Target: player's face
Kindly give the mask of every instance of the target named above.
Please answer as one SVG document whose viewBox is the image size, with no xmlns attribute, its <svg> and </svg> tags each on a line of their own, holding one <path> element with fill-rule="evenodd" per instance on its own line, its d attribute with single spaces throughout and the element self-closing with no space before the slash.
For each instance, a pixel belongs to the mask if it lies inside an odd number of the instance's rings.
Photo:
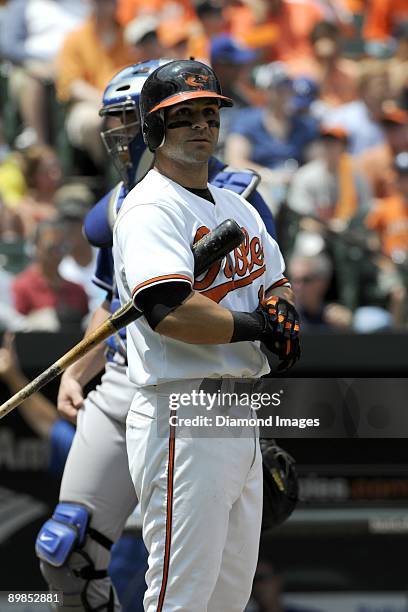
<svg viewBox="0 0 408 612">
<path fill-rule="evenodd" d="M 127 185 L 129 181 L 129 175 L 134 174 L 134 169 L 132 173 L 132 167 L 136 162 L 132 157 L 130 149 L 131 144 L 140 132 L 140 124 L 138 109 L 136 108 L 129 110 L 124 109 L 115 116 L 106 116 L 104 128 L 101 134 L 105 147 L 122 179 Z"/>
<path fill-rule="evenodd" d="M 207 162 L 214 151 L 218 140 L 219 128 L 219 110 L 218 103 L 209 97 L 195 100 L 189 100 L 168 108 L 165 116 L 166 128 L 166 137 L 162 149 L 164 154 L 172 159 L 192 164 Z"/>
<path fill-rule="evenodd" d="M 113 129 L 126 128 L 130 137 L 133 138 L 139 133 L 140 129 L 140 122 L 137 115 L 133 111 L 123 112 L 121 116 L 112 116 L 108 117 L 106 124 L 106 129 Z"/>
</svg>

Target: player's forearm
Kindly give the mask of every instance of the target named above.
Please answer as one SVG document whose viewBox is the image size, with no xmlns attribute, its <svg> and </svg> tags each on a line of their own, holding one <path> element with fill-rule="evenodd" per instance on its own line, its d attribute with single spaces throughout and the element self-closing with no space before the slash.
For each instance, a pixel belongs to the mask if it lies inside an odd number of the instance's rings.
<svg viewBox="0 0 408 612">
<path fill-rule="evenodd" d="M 230 342 L 233 332 L 234 325 L 232 312 L 206 297 L 194 291 L 182 304 L 164 318 L 157 326 L 155 331 L 165 336 L 184 342 L 194 344 L 224 344 Z"/>
<path fill-rule="evenodd" d="M 34 432 L 41 437 L 48 438 L 52 426 L 57 419 L 58 418 L 55 406 L 50 402 L 40 393 L 36 393 L 22 403 L 19 409 L 24 419 Z"/>
<path fill-rule="evenodd" d="M 53 404 L 44 396 L 40 393 L 35 393 L 24 401 L 19 408 L 20 413 L 30 428 L 38 435 L 42 437 L 47 437 L 50 429 L 57 418 L 57 413 Z M 10 371 L 5 379 L 11 393 L 16 394 L 30 382 L 19 369 L 14 369 Z"/>
<path fill-rule="evenodd" d="M 193 292 L 182 304 L 166 316 L 156 327 L 155 331 L 165 336 L 184 342 L 194 344 L 224 344 L 229 343 L 237 331 L 235 327 L 238 320 L 236 314 L 197 292 Z M 293 305 L 294 301 L 293 291 L 288 287 L 277 287 L 266 294 L 274 295 L 285 299 Z M 251 322 L 247 339 L 256 339 L 262 328 L 253 327 Z M 240 326 L 244 323 L 246 328 L 248 316 L 239 319 Z M 232 341 L 240 340 L 239 336 Z M 255 337 L 250 338 L 253 332 Z"/>
<path fill-rule="evenodd" d="M 93 349 L 83 357 L 73 364 L 65 371 L 64 376 L 74 377 L 83 387 L 85 385 L 105 367 L 105 347 L 104 343 L 100 343 Z M 108 302 L 105 302 L 95 310 L 91 318 L 85 333 L 83 337 L 86 337 L 109 318 L 110 314 Z"/>
</svg>

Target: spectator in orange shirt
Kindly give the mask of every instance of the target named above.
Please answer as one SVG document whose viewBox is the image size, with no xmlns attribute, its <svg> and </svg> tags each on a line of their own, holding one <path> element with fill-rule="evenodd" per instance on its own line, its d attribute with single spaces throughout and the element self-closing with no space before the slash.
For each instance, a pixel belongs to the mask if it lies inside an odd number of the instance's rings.
<svg viewBox="0 0 408 612">
<path fill-rule="evenodd" d="M 253 7 L 249 3 L 241 7 L 234 6 L 229 8 L 228 12 L 231 34 L 239 40 L 251 47 L 259 50 L 262 54 L 262 60 L 266 62 L 278 60 L 285 62 L 293 61 L 297 59 L 312 56 L 312 51 L 309 36 L 313 26 L 324 18 L 324 11 L 319 5 L 308 0 L 261 0 Z"/>
<path fill-rule="evenodd" d="M 198 20 L 197 15 L 191 0 L 118 0 L 118 17 L 120 24 L 125 25 L 135 19 L 153 15 L 159 23 L 157 33 L 160 42 L 166 50 L 166 55 L 175 59 L 186 59 L 191 53 L 190 46 L 192 45 L 194 37 L 201 35 L 202 29 Z M 185 41 L 187 37 L 187 44 Z"/>
<path fill-rule="evenodd" d="M 101 119 L 98 113 L 102 93 L 106 84 L 115 73 L 125 66 L 133 63 L 136 58 L 135 50 L 124 43 L 123 30 L 116 18 L 116 0 L 91 0 L 93 9 L 91 16 L 82 27 L 67 36 L 58 59 L 57 93 L 60 100 L 68 104 L 66 127 L 69 140 L 74 146 L 87 151 L 96 165 L 101 166 L 105 158 L 100 135 Z"/>
<path fill-rule="evenodd" d="M 186 59 L 192 55 L 190 51 L 190 44 L 194 37 L 195 27 L 191 22 L 182 21 L 172 23 L 168 28 L 164 29 L 160 26 L 158 31 L 159 39 L 165 50 L 165 56 L 174 59 Z"/>
<path fill-rule="evenodd" d="M 358 96 L 358 65 L 353 61 L 341 57 L 341 43 L 340 30 L 336 24 L 325 21 L 320 21 L 313 28 L 310 34 L 314 57 L 308 58 L 304 61 L 302 57 L 289 63 L 290 72 L 296 76 L 308 76 L 315 80 L 319 85 L 320 94 L 319 98 L 326 105 L 331 107 L 341 105 L 355 100 Z"/>
<path fill-rule="evenodd" d="M 393 160 L 396 155 L 408 149 L 408 113 L 396 107 L 387 109 L 383 113 L 381 120 L 385 135 L 385 142 L 365 151 L 360 155 L 355 158 L 356 167 L 364 174 L 369 182 L 375 197 L 380 198 L 387 197 L 393 193 L 395 184 L 395 171 L 393 167 Z"/>
<path fill-rule="evenodd" d="M 396 29 L 401 23 L 408 20 L 408 4 L 407 0 L 371 0 L 367 4 L 366 15 L 363 33 L 364 38 L 367 39 L 367 51 L 374 55 L 382 55 L 393 50 L 394 44 L 393 36 L 395 35 Z"/>
<path fill-rule="evenodd" d="M 154 15 L 161 21 L 171 20 L 180 21 L 192 21 L 196 19 L 196 14 L 191 0 L 148 0 L 118 0 L 118 6 L 117 15 L 120 24 L 125 25 L 136 18 L 147 14 Z"/>
<path fill-rule="evenodd" d="M 408 151 L 403 151 L 396 156 L 394 160 L 394 169 L 396 173 L 396 189 L 394 194 L 386 198 L 378 200 L 375 207 L 368 215 L 366 219 L 367 226 L 378 233 L 381 248 L 384 253 L 393 259 L 397 264 L 407 260 L 408 254 Z"/>
<path fill-rule="evenodd" d="M 150 60 L 159 58 L 165 55 L 163 47 L 158 37 L 158 30 L 159 22 L 153 15 L 137 18 L 128 24 L 125 29 L 124 34 L 126 43 L 135 48 L 137 56 L 137 62 L 144 62 Z"/>
</svg>

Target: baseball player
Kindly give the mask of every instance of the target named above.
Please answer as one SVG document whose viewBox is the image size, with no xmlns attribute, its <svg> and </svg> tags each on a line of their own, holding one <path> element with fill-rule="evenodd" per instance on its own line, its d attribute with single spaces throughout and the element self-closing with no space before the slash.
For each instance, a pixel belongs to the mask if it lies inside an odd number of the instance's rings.
<svg viewBox="0 0 408 612">
<path fill-rule="evenodd" d="M 136 387 L 127 419 L 127 448 L 130 472 L 141 507 L 144 540 L 149 552 L 149 567 L 146 576 L 145 612 L 242 612 L 249 598 L 257 558 L 262 509 L 261 455 L 255 428 L 247 427 L 245 437 L 177 437 L 177 424 L 168 419 L 164 436 L 159 433 L 160 403 L 183 393 L 196 393 L 203 378 L 258 377 L 270 372 L 268 362 L 259 345 L 260 340 L 280 356 L 282 368 L 290 367 L 299 356 L 298 325 L 291 288 L 283 273 L 284 263 L 277 244 L 268 234 L 259 214 L 240 195 L 208 184 L 208 161 L 216 145 L 219 131 L 219 107 L 233 105 L 231 100 L 222 95 L 217 78 L 208 66 L 192 60 L 177 60 L 160 67 L 149 75 L 141 91 L 140 108 L 143 133 L 148 147 L 155 155 L 153 169 L 132 189 L 121 206 L 114 227 L 114 266 L 121 303 L 132 299 L 143 316 L 127 328 L 128 376 Z M 214 266 L 201 278 L 194 281 L 193 242 L 231 216 L 245 229 L 246 241 L 229 257 Z"/>
<path fill-rule="evenodd" d="M 64 610 L 118 610 L 119 604 L 106 570 L 109 563 L 111 545 L 119 537 L 128 516 L 135 507 L 136 499 L 128 468 L 125 444 L 125 420 L 135 389 L 126 376 L 126 337 L 123 333 L 109 339 L 106 369 L 100 385 L 83 401 L 83 386 L 106 365 L 104 351 L 100 348 L 67 370 L 62 378 L 58 401 L 59 409 L 63 415 L 77 421 L 77 433 L 66 465 L 61 487 L 60 500 L 51 520 L 47 521 L 39 533 L 36 546 L 44 577 L 52 588 L 64 591 Z M 102 135 L 106 146 L 122 178 L 118 186 L 96 205 L 85 222 L 85 232 L 89 240 L 100 248 L 94 282 L 108 292 L 108 299 L 94 314 L 87 333 L 91 332 L 118 307 L 113 279 L 112 238 L 112 225 L 128 190 L 148 171 L 154 155 L 146 148 L 139 126 L 138 102 L 141 88 L 149 72 L 169 60 L 156 60 L 128 67 L 116 75 L 105 90 L 101 114 L 118 123 L 115 127 L 109 124 Z M 212 178 L 216 184 L 246 195 L 263 216 L 270 232 L 274 232 L 273 220 L 268 209 L 255 189 L 258 177 L 251 171 L 239 172 L 226 168 L 213 157 L 210 163 Z"/>
</svg>

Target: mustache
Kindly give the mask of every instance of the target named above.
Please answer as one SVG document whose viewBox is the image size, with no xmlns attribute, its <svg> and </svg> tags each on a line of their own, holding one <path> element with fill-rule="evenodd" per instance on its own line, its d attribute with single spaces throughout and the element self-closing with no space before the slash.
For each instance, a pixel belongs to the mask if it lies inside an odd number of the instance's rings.
<svg viewBox="0 0 408 612">
<path fill-rule="evenodd" d="M 176 129 L 184 127 L 192 127 L 194 124 L 194 122 L 186 120 L 181 120 L 177 121 L 171 121 L 166 125 L 167 129 Z M 212 119 L 207 121 L 206 122 L 208 127 L 211 128 L 218 128 L 220 127 L 220 123 L 218 120 Z"/>
</svg>

